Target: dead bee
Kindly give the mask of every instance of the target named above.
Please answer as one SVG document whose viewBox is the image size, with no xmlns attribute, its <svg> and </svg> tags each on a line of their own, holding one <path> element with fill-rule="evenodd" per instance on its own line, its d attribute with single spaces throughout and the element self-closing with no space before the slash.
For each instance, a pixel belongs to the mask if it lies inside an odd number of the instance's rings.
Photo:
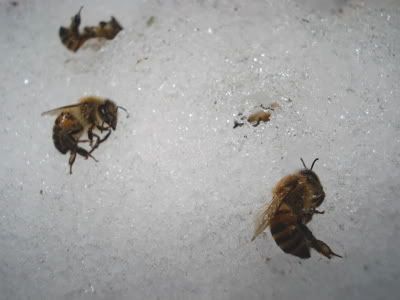
<svg viewBox="0 0 400 300">
<path fill-rule="evenodd" d="M 321 205 L 325 197 L 325 193 L 318 177 L 312 169 L 318 158 L 313 161 L 310 169 L 307 168 L 302 158 L 304 169 L 290 175 L 283 177 L 276 185 L 273 190 L 273 198 L 271 203 L 262 209 L 256 220 L 255 229 L 253 240 L 269 226 L 272 235 L 276 243 L 285 252 L 303 258 L 310 258 L 310 248 L 313 248 L 323 255 L 329 258 L 333 256 L 342 257 L 335 253 L 323 242 L 315 238 L 310 230 L 304 225 L 311 221 L 313 214 L 322 214 L 325 212 L 315 209 Z"/>
<path fill-rule="evenodd" d="M 244 120 L 245 120 L 254 127 L 256 127 L 262 122 L 269 122 L 271 117 L 271 112 L 280 107 L 280 106 L 277 102 L 273 102 L 267 107 L 266 108 L 263 104 L 259 105 L 261 108 L 261 110 L 258 110 L 248 115 L 247 117 L 240 113 L 237 115 L 240 116 L 240 121 L 234 120 L 234 124 L 233 129 L 243 126 L 245 124 Z"/>
<path fill-rule="evenodd" d="M 71 23 L 69 28 L 64 27 L 60 27 L 59 31 L 59 35 L 62 42 L 68 49 L 75 52 L 88 40 L 92 38 L 103 38 L 112 40 L 123 28 L 113 16 L 109 22 L 101 21 L 98 26 L 84 27 L 83 33 L 79 32 L 79 27 L 81 22 L 81 18 L 80 14 L 83 7 L 81 7 L 77 14 L 71 19 Z"/>
<path fill-rule="evenodd" d="M 259 125 L 261 121 L 263 122 L 267 122 L 270 120 L 271 114 L 270 112 L 262 110 L 255 112 L 248 116 L 247 121 L 255 127 Z"/>
<path fill-rule="evenodd" d="M 125 108 L 118 106 L 112 101 L 108 99 L 92 96 L 80 98 L 79 103 L 61 107 L 42 113 L 42 115 L 54 115 L 58 114 L 53 127 L 53 141 L 56 148 L 64 155 L 70 150 L 69 166 L 70 164 L 70 174 L 72 174 L 72 166 L 76 158 L 76 153 L 86 158 L 90 157 L 96 160 L 91 154 L 96 148 L 110 136 L 112 130 L 116 129 L 118 114 L 118 108 L 125 110 Z M 92 147 L 90 151 L 88 151 L 78 145 L 78 143 L 89 142 Z M 107 131 L 106 135 L 102 137 L 92 131 L 95 129 L 100 130 L 100 132 Z M 87 130 L 88 140 L 79 140 Z M 93 145 L 94 138 L 97 139 Z"/>
</svg>

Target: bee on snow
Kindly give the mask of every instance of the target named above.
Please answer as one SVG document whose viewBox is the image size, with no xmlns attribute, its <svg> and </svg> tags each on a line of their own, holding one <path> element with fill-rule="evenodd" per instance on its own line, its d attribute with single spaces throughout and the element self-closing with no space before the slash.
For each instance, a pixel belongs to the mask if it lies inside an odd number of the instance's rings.
<svg viewBox="0 0 400 300">
<path fill-rule="evenodd" d="M 270 204 L 261 209 L 256 219 L 255 229 L 252 241 L 269 226 L 272 235 L 277 245 L 285 252 L 304 259 L 310 257 L 310 248 L 313 248 L 320 253 L 328 258 L 333 256 L 342 257 L 333 252 L 328 245 L 322 241 L 317 239 L 308 228 L 306 224 L 310 222 L 314 214 L 322 214 L 325 212 L 315 209 L 321 205 L 325 198 L 325 193 L 318 177 L 312 169 L 317 159 L 313 162 L 310 169 L 308 169 L 301 158 L 304 168 L 293 174 L 283 177 L 275 186 L 272 192 L 273 196 L 272 200 Z"/>
<path fill-rule="evenodd" d="M 61 107 L 44 112 L 42 115 L 58 115 L 53 126 L 53 141 L 56 148 L 63 154 L 70 152 L 69 164 L 70 168 L 70 174 L 72 174 L 72 166 L 75 161 L 77 153 L 86 159 L 90 157 L 97 161 L 91 154 L 94 150 L 110 136 L 112 130 L 116 129 L 118 114 L 118 107 L 126 111 L 126 109 L 116 105 L 112 100 L 93 96 L 82 97 L 78 103 Z M 89 141 L 91 148 L 89 152 L 78 145 Z M 101 132 L 106 131 L 107 133 L 102 137 L 93 132 L 95 129 Z M 89 140 L 79 140 L 86 131 Z"/>
<path fill-rule="evenodd" d="M 62 43 L 71 51 L 75 52 L 88 40 L 94 38 L 104 38 L 110 40 L 114 39 L 114 38 L 123 28 L 114 17 L 111 17 L 111 20 L 107 22 L 101 21 L 98 26 L 94 26 L 84 27 L 83 32 L 79 32 L 79 27 L 81 22 L 81 18 L 80 14 L 83 7 L 81 7 L 77 14 L 71 18 L 71 23 L 69 28 L 64 27 L 60 27 L 59 31 L 59 35 Z"/>
<path fill-rule="evenodd" d="M 246 123 L 242 122 L 245 120 L 254 127 L 256 127 L 262 122 L 269 122 L 271 117 L 271 112 L 280 107 L 280 106 L 277 102 L 273 102 L 272 104 L 267 107 L 263 106 L 261 103 L 260 107 L 262 108 L 249 114 L 247 117 L 240 113 L 237 115 L 240 116 L 240 121 L 234 120 L 234 124 L 233 128 L 240 127 L 244 125 Z"/>
</svg>

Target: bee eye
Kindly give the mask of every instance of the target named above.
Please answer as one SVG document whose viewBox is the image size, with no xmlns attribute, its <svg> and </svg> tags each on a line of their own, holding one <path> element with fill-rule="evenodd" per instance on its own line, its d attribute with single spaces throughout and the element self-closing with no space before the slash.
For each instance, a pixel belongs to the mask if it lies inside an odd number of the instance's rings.
<svg viewBox="0 0 400 300">
<path fill-rule="evenodd" d="M 106 113 L 105 107 L 103 106 L 101 106 L 100 109 L 100 113 L 103 115 L 107 114 Z"/>
</svg>

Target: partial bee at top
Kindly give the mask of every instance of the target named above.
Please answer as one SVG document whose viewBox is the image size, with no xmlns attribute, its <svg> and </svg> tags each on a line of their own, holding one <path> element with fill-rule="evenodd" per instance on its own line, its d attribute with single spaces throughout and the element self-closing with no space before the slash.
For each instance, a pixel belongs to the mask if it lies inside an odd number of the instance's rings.
<svg viewBox="0 0 400 300">
<path fill-rule="evenodd" d="M 76 52 L 87 40 L 95 38 L 104 38 L 110 40 L 114 39 L 115 37 L 123 28 L 115 18 L 111 16 L 111 20 L 107 22 L 103 21 L 99 22 L 98 26 L 90 26 L 84 27 L 83 32 L 80 32 L 79 27 L 81 23 L 81 12 L 83 8 L 82 6 L 76 15 L 71 18 L 71 23 L 68 28 L 64 27 L 60 27 L 59 31 L 59 35 L 61 40 L 65 47 L 74 52 Z"/>
</svg>

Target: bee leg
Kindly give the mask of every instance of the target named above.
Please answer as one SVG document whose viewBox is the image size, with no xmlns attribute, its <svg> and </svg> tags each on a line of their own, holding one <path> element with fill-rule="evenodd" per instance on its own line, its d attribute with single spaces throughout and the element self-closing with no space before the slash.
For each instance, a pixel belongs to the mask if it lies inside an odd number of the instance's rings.
<svg viewBox="0 0 400 300">
<path fill-rule="evenodd" d="M 99 135 L 92 133 L 92 136 L 91 137 L 93 142 L 93 137 L 97 138 L 96 139 L 96 141 L 94 145 L 92 147 L 92 143 L 90 144 L 92 148 L 90 151 L 91 154 L 95 149 L 97 149 L 100 143 L 101 139 Z"/>
<path fill-rule="evenodd" d="M 319 211 L 314 208 L 309 208 L 311 209 L 302 209 L 299 215 L 299 217 L 301 221 L 301 223 L 305 224 L 309 222 L 314 214 L 322 214 L 326 213 L 323 211 Z"/>
<path fill-rule="evenodd" d="M 97 159 L 96 159 L 86 150 L 85 149 L 78 146 L 78 141 L 75 141 L 72 135 L 66 135 L 65 138 L 65 143 L 69 145 L 70 153 L 69 163 L 70 167 L 70 174 L 72 174 L 72 166 L 74 163 L 76 158 L 76 154 L 78 154 L 86 158 L 90 157 L 94 159 L 97 163 Z"/>
<path fill-rule="evenodd" d="M 93 137 L 96 137 L 99 141 L 100 137 L 99 136 L 93 133 L 93 130 L 95 126 L 94 125 L 90 127 L 88 131 L 88 138 L 90 142 L 89 146 L 90 144 L 91 148 L 93 144 Z"/>
<path fill-rule="evenodd" d="M 108 131 L 106 135 L 100 140 L 99 140 L 98 144 L 102 143 L 106 140 L 107 140 L 111 133 L 112 132 L 111 129 L 108 129 Z"/>
<path fill-rule="evenodd" d="M 72 165 L 74 164 L 76 157 L 76 152 L 72 152 L 71 150 L 69 161 L 70 170 L 70 174 L 72 174 Z"/>
<path fill-rule="evenodd" d="M 95 157 L 91 155 L 91 153 L 86 150 L 82 148 L 77 146 L 75 150 L 76 152 L 77 153 L 82 156 L 86 158 L 85 159 L 91 158 L 97 162 L 99 161 L 95 158 Z"/>
<path fill-rule="evenodd" d="M 302 213 L 308 215 L 306 214 L 310 215 L 311 213 L 311 215 L 315 213 L 316 214 L 322 214 L 326 213 L 324 211 L 320 211 L 314 208 L 310 208 L 308 209 L 304 209 L 303 208 Z"/>
<path fill-rule="evenodd" d="M 305 235 L 306 238 L 310 246 L 323 255 L 330 259 L 330 258 L 334 256 L 342 258 L 343 257 L 333 252 L 327 244 L 322 241 L 315 238 L 315 237 L 309 229 L 303 224 L 299 224 L 299 227 Z"/>
<path fill-rule="evenodd" d="M 74 138 L 74 134 L 76 134 L 81 131 L 81 128 L 76 129 L 64 134 L 62 138 L 63 142 L 66 146 L 71 152 L 71 154 L 79 154 L 87 159 L 89 157 L 91 157 L 96 160 L 95 158 L 91 156 L 89 152 L 83 148 L 79 147 L 78 144 L 80 142 L 86 142 L 86 140 L 81 141 L 77 140 Z"/>
<path fill-rule="evenodd" d="M 103 130 L 107 129 L 104 127 L 104 122 L 102 122 L 102 123 L 99 127 L 99 125 L 96 126 L 100 131 L 102 134 Z"/>
<path fill-rule="evenodd" d="M 92 150 L 98 147 L 99 142 L 101 139 L 99 135 L 93 133 L 92 135 L 92 139 L 90 145 L 92 148 Z M 97 138 L 96 139 L 96 141 L 93 147 L 93 137 Z"/>
<path fill-rule="evenodd" d="M 88 153 L 91 153 L 102 143 L 109 137 L 111 133 L 111 129 L 108 129 L 108 131 L 106 135 L 102 138 L 100 140 L 100 137 L 96 135 L 95 135 L 97 138 L 97 140 L 95 144 L 92 148 L 90 152 Z"/>
<path fill-rule="evenodd" d="M 90 141 L 90 146 L 92 147 L 92 151 L 91 149 L 90 153 L 94 151 L 99 145 L 99 144 L 103 142 L 107 139 L 110 134 L 109 132 L 106 136 L 107 137 L 101 138 L 100 137 L 100 136 L 92 132 L 94 131 L 95 125 L 94 125 L 90 127 L 88 131 L 88 137 Z M 104 130 L 110 130 L 109 128 L 101 126 L 96 126 L 102 133 L 103 131 Z M 93 147 L 93 138 L 95 137 L 97 139 L 94 145 Z M 104 124 L 103 122 L 102 126 Z"/>
<path fill-rule="evenodd" d="M 298 215 L 299 217 L 300 222 L 303 224 L 305 224 L 311 221 L 312 217 L 314 213 L 315 212 L 311 209 L 302 209 Z"/>
<path fill-rule="evenodd" d="M 103 121 L 102 125 L 98 125 L 96 126 L 98 130 L 99 129 L 101 133 L 106 130 L 110 130 L 110 129 L 109 125 L 108 127 L 104 127 L 104 123 Z"/>
<path fill-rule="evenodd" d="M 69 160 L 70 170 L 70 174 L 72 174 L 72 166 L 74 163 L 76 159 L 76 155 L 77 153 L 83 156 L 87 159 L 89 157 L 93 158 L 97 163 L 99 161 L 96 159 L 89 153 L 84 149 L 77 146 L 76 151 L 71 151 L 70 157 Z"/>
</svg>

